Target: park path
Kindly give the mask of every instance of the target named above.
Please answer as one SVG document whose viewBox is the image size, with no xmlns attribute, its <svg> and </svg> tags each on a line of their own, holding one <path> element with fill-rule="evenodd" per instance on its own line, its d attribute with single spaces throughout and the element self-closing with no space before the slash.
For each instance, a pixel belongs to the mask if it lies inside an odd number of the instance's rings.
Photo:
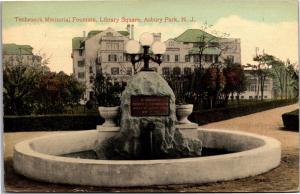
<svg viewBox="0 0 300 194">
<path fill-rule="evenodd" d="M 283 130 L 284 127 L 281 115 L 284 113 L 292 111 L 300 107 L 297 103 L 292 105 L 286 106 L 265 111 L 256 113 L 227 120 L 218 122 L 211 123 L 201 126 L 203 128 L 209 129 L 209 128 L 213 129 L 215 128 L 227 130 L 237 130 L 242 131 L 259 134 L 259 135 L 263 135 L 275 138 L 282 143 L 282 150 L 298 149 L 299 145 L 299 140 L 298 133 L 291 131 Z"/>
</svg>

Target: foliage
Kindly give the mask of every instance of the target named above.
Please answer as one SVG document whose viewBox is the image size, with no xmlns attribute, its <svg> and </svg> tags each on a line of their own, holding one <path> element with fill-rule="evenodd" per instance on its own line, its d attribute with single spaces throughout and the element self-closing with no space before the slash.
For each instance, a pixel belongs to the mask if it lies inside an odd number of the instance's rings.
<svg viewBox="0 0 300 194">
<path fill-rule="evenodd" d="M 299 109 L 295 110 L 291 112 L 286 113 L 282 115 L 283 122 L 286 129 L 295 131 L 299 131 Z"/>
<path fill-rule="evenodd" d="M 191 76 L 189 75 L 179 75 L 172 73 L 171 74 L 167 76 L 168 75 L 164 76 L 164 77 L 173 91 L 175 95 L 177 104 L 183 104 L 192 103 L 193 95 L 192 91 L 189 90 L 191 86 Z"/>
<path fill-rule="evenodd" d="M 231 61 L 227 60 L 225 60 L 225 66 L 226 66 L 223 70 L 226 82 L 223 92 L 225 96 L 226 105 L 227 103 L 227 102 L 229 94 L 237 93 L 238 95 L 242 93 L 247 90 L 247 79 L 244 73 L 244 71 L 241 65 L 236 63 L 231 63 Z"/>
<path fill-rule="evenodd" d="M 61 113 L 64 111 L 65 106 L 72 106 L 77 104 L 84 90 L 83 86 L 73 77 L 67 75 L 62 72 L 58 73 L 50 72 L 46 66 L 30 65 L 20 63 L 17 65 L 5 64 L 3 71 L 3 75 L 4 113 L 7 115 L 25 115 L 30 114 Z"/>
<path fill-rule="evenodd" d="M 270 69 L 274 60 L 274 56 L 267 54 L 263 53 L 265 54 L 260 55 L 256 55 L 253 59 L 253 61 L 258 62 L 258 65 L 252 65 L 252 69 L 251 73 L 258 78 L 260 85 L 261 99 L 263 102 L 264 94 L 264 90 L 265 82 L 267 78 L 272 76 L 271 70 Z M 258 97 L 258 92 L 257 95 Z"/>
<path fill-rule="evenodd" d="M 206 98 L 209 102 L 209 104 L 210 108 L 214 107 L 216 104 L 218 98 L 220 98 L 220 95 L 223 90 L 225 86 L 226 82 L 223 72 L 222 72 L 219 70 L 221 69 L 214 65 L 210 66 L 212 67 L 207 68 L 203 77 L 202 78 L 202 82 L 204 86 L 204 90 L 205 92 Z"/>
<path fill-rule="evenodd" d="M 38 81 L 42 74 L 42 70 L 40 68 L 27 65 L 21 65 L 23 64 L 15 65 L 5 64 L 3 71 L 3 84 L 4 106 L 4 113 L 7 114 L 20 115 L 25 114 L 29 114 L 33 111 L 34 107 L 32 106 L 34 101 L 34 97 L 33 92 L 37 85 Z"/>
<path fill-rule="evenodd" d="M 73 130 L 88 130 L 96 128 L 96 126 L 101 124 L 105 121 L 99 115 L 99 113 L 95 113 L 91 114 L 62 114 L 40 115 L 35 115 L 13 116 L 4 116 L 3 121 L 4 119 L 4 131 L 7 132 L 33 131 L 51 131 L 68 130 L 72 131 Z"/>
<path fill-rule="evenodd" d="M 96 76 L 94 83 L 94 88 L 95 96 L 99 107 L 100 106 L 107 106 L 105 107 L 114 106 L 119 106 L 120 104 L 120 98 L 121 94 L 125 87 L 125 84 L 122 83 L 122 85 L 117 84 L 113 84 L 111 78 L 108 76 L 104 76 L 102 73 L 102 71 L 97 71 Z"/>
<path fill-rule="evenodd" d="M 236 106 L 229 107 L 215 108 L 207 110 L 202 109 L 201 111 L 196 111 L 192 113 L 189 117 L 189 121 L 190 120 L 200 125 L 202 125 L 213 122 L 216 122 L 233 118 L 246 115 L 271 109 L 278 107 L 289 105 L 298 102 L 293 99 L 291 100 L 281 100 L 259 101 L 253 101 L 253 103 L 243 103 L 244 99 L 243 101 L 242 99 L 240 104 L 236 104 Z"/>
<path fill-rule="evenodd" d="M 72 76 L 68 76 L 63 72 L 56 73 L 54 72 L 48 72 L 41 76 L 35 89 L 35 93 L 34 93 L 36 101 L 36 113 L 40 114 L 57 113 L 63 113 L 65 106 L 71 106 L 77 105 L 84 91 L 84 87 Z"/>
</svg>

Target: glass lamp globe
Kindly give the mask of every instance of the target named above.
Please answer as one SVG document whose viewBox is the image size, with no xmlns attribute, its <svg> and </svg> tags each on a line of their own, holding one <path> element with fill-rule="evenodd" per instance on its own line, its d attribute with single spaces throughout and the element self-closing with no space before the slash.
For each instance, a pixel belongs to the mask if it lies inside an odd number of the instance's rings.
<svg viewBox="0 0 300 194">
<path fill-rule="evenodd" d="M 138 41 L 134 40 L 130 40 L 126 43 L 125 48 L 126 52 L 130 54 L 134 54 L 139 53 L 140 49 L 140 45 Z"/>
<path fill-rule="evenodd" d="M 142 46 L 150 46 L 153 42 L 154 39 L 152 34 L 151 34 L 147 32 L 146 32 L 142 34 L 141 34 L 140 38 L 140 42 Z"/>
<path fill-rule="evenodd" d="M 159 41 L 155 41 L 152 45 L 151 48 L 154 54 L 161 54 L 165 53 L 166 49 L 166 45 L 163 43 Z"/>
</svg>

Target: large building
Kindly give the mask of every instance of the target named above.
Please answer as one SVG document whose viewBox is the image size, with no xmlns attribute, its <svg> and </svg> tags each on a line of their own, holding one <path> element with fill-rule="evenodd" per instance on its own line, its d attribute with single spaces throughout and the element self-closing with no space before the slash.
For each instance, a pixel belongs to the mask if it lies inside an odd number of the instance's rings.
<svg viewBox="0 0 300 194">
<path fill-rule="evenodd" d="M 116 31 L 111 28 L 101 31 L 90 31 L 87 36 L 79 37 L 73 37 L 72 43 L 73 72 L 77 79 L 85 84 L 86 88 L 84 99 L 88 100 L 93 93 L 93 83 L 95 75 L 97 69 L 101 69 L 103 73 L 111 77 L 113 82 L 126 82 L 129 77 L 133 74 L 135 70 L 130 62 L 130 58 L 125 51 L 125 45 L 127 41 L 133 38 L 133 26 L 127 26 L 127 31 Z M 188 29 L 177 37 L 165 41 L 166 47 L 166 51 L 163 57 L 163 61 L 161 65 L 150 62 L 150 68 L 152 68 L 162 75 L 166 75 L 171 73 L 180 74 L 187 74 L 193 71 L 195 67 L 199 67 L 200 63 L 199 58 L 201 52 L 201 66 L 205 68 L 214 63 L 228 59 L 235 63 L 241 63 L 241 58 L 240 39 L 230 38 L 218 38 L 199 29 Z M 161 33 L 153 33 L 155 41 L 161 39 Z M 255 96 L 246 92 L 242 98 L 247 99 Z M 202 51 L 198 48 L 204 43 L 207 48 Z M 136 65 L 136 69 L 141 68 L 142 63 Z M 270 96 L 266 93 L 269 99 Z"/>
<path fill-rule="evenodd" d="M 3 44 L 3 59 L 2 57 L 3 64 L 16 65 L 22 64 L 29 65 L 41 65 L 42 57 L 34 54 L 33 54 L 32 50 L 34 49 L 29 45 L 19 45 L 12 43 L 10 44 Z"/>
</svg>

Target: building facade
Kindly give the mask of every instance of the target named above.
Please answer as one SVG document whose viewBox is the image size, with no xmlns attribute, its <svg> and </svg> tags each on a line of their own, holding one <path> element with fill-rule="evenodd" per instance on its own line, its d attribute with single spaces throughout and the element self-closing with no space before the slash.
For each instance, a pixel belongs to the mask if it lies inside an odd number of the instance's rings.
<svg viewBox="0 0 300 194">
<path fill-rule="evenodd" d="M 3 59 L 2 57 L 3 64 L 16 65 L 22 64 L 27 65 L 41 65 L 42 57 L 34 54 L 33 54 L 32 50 L 34 49 L 29 45 L 18 45 L 13 43 L 11 44 L 3 44 Z"/>
<path fill-rule="evenodd" d="M 74 37 L 72 40 L 73 71 L 76 78 L 81 82 L 85 84 L 86 88 L 84 99 L 88 100 L 93 93 L 93 84 L 95 75 L 97 70 L 101 69 L 103 74 L 110 76 L 113 82 L 126 82 L 128 78 L 142 67 L 142 62 L 133 67 L 130 61 L 130 57 L 125 53 L 125 45 L 127 41 L 133 38 L 133 25 L 131 28 L 127 27 L 127 31 L 116 31 L 111 28 L 101 31 L 90 31 L 87 36 L 79 37 Z M 195 68 L 200 66 L 206 69 L 209 65 L 229 59 L 234 63 L 241 63 L 241 56 L 240 39 L 230 38 L 218 38 L 199 29 L 188 29 L 177 37 L 165 41 L 166 47 L 166 51 L 163 57 L 163 62 L 159 65 L 150 61 L 149 66 L 162 75 L 175 74 L 190 74 Z M 255 98 L 252 90 L 241 95 L 243 99 Z M 161 33 L 153 33 L 154 39 L 160 41 L 161 37 Z M 266 92 L 267 98 L 271 97 Z M 199 49 L 205 47 L 204 51 Z M 207 44 L 201 46 L 204 42 Z M 249 89 L 252 89 L 252 83 Z"/>
</svg>

